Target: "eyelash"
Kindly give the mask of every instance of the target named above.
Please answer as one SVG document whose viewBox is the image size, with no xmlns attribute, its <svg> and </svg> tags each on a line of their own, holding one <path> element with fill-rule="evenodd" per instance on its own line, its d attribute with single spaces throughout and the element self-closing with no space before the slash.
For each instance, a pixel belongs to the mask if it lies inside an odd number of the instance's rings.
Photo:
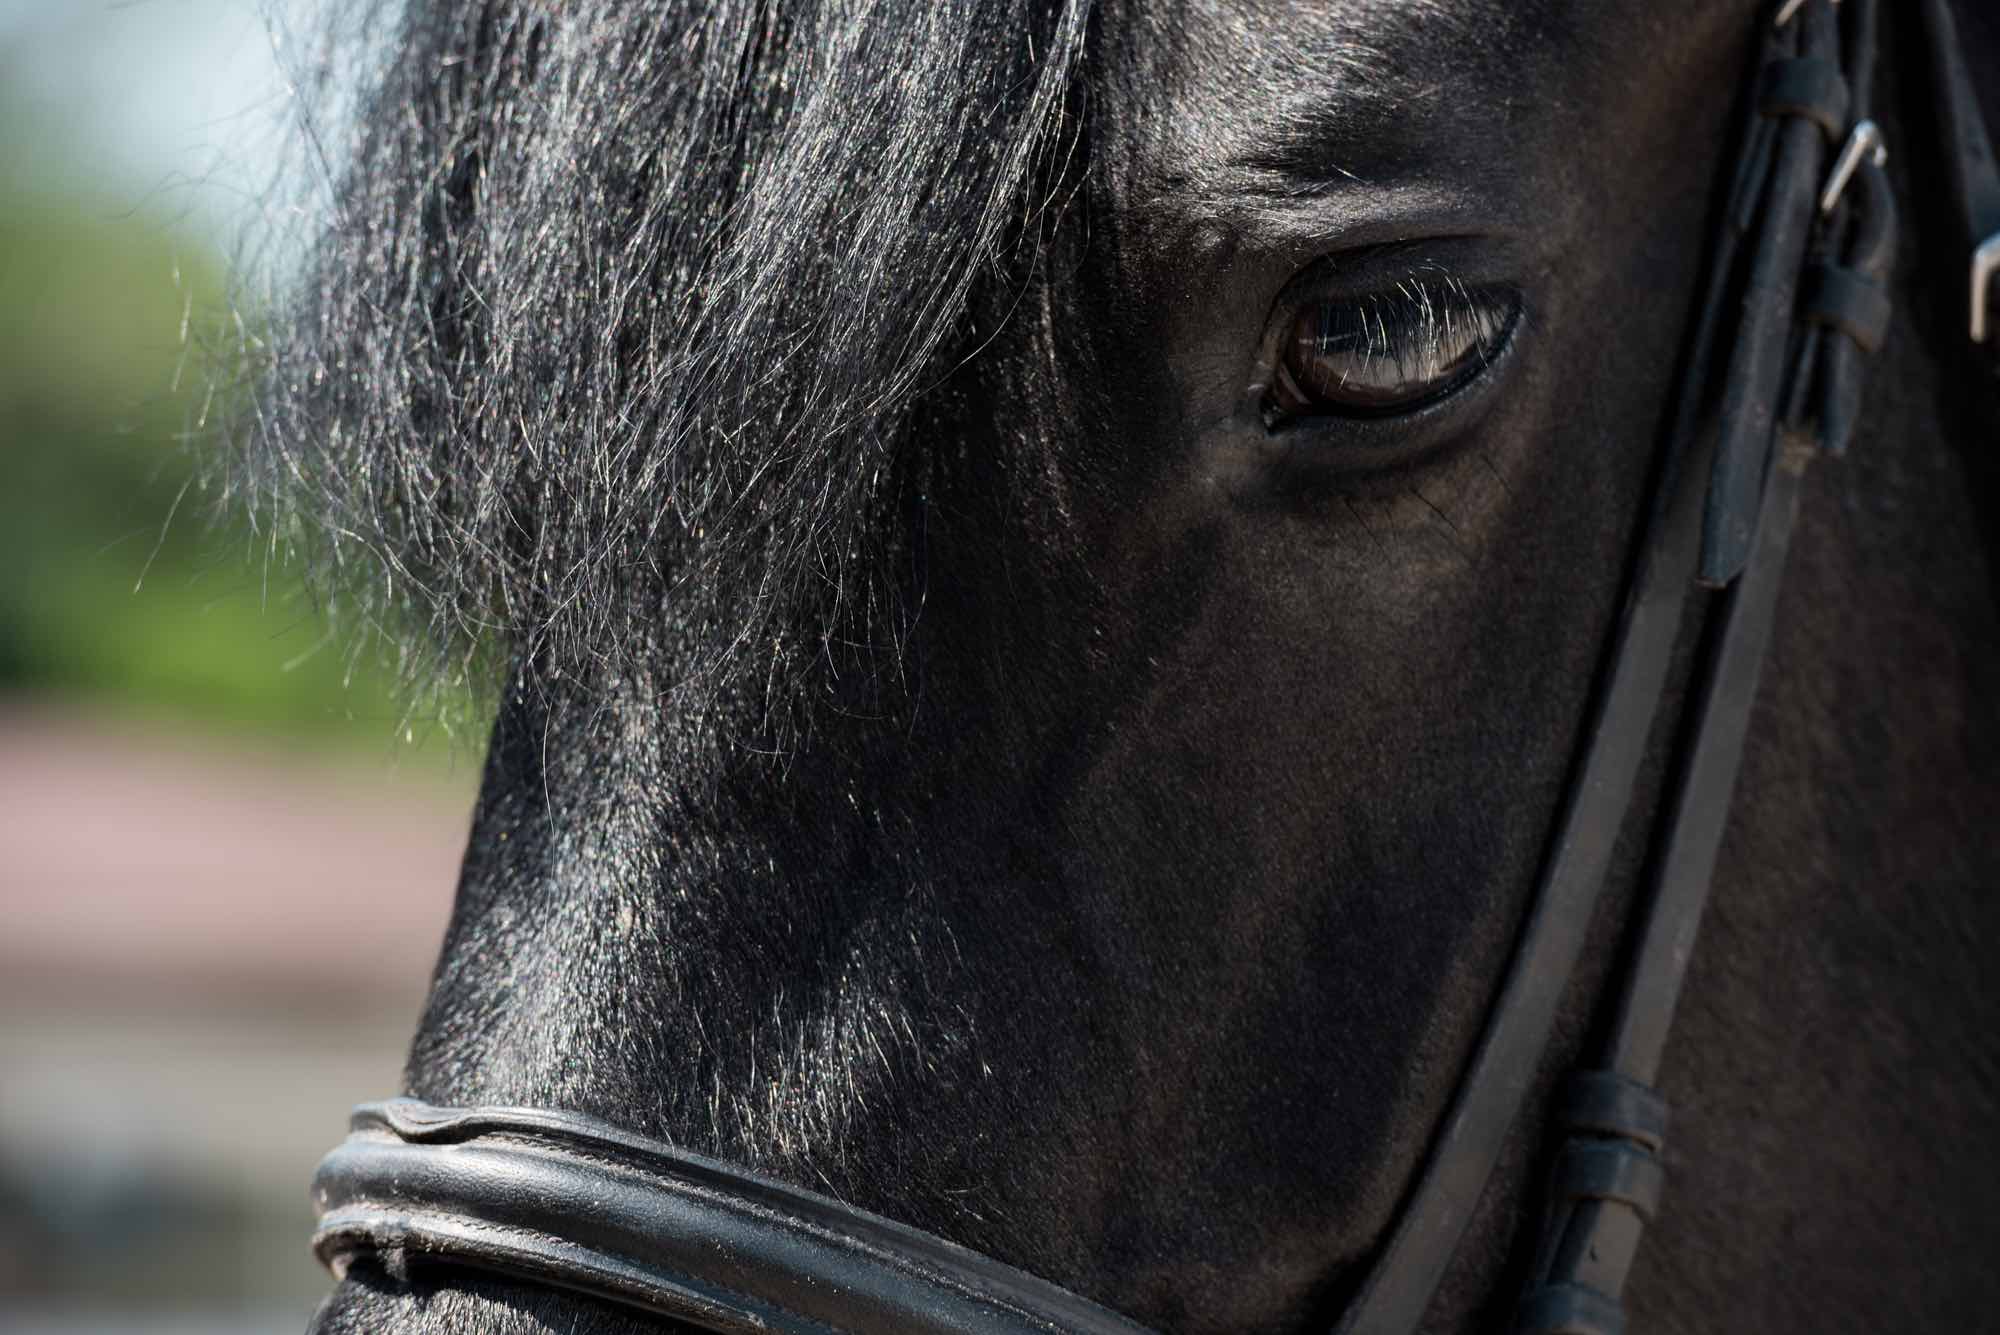
<svg viewBox="0 0 2000 1335">
<path fill-rule="evenodd" d="M 1297 422 L 1326 417 L 1390 417 L 1412 412 L 1448 397 L 1479 375 L 1505 345 L 1519 311 L 1518 298 L 1501 290 L 1473 287 L 1449 273 L 1412 274 L 1390 289 L 1337 300 L 1321 300 L 1295 309 L 1272 351 L 1269 377 L 1260 407 L 1266 429 L 1276 431 Z M 1293 366 L 1301 356 L 1309 365 Z"/>
</svg>

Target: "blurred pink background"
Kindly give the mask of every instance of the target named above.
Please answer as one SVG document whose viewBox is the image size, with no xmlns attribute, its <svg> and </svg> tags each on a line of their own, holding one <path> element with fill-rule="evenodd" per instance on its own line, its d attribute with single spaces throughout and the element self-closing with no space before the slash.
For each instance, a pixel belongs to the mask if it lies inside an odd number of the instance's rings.
<svg viewBox="0 0 2000 1335">
<path fill-rule="evenodd" d="M 286 43 L 315 24 L 317 0 L 0 0 L 0 1332 L 23 1335 L 145 1335 L 301 1331 L 330 1283 L 309 1255 L 308 1180 L 356 1101 L 392 1094 L 450 904 L 484 736 L 474 705 L 412 706 L 370 655 L 318 620 L 290 570 L 241 526 L 212 519 L 182 438 L 200 428 L 201 378 L 186 354 L 206 321 L 255 304 L 246 253 L 282 268 L 296 211 L 272 186 L 287 142 Z"/>
<path fill-rule="evenodd" d="M 0 1187 L 5 1213 L 0 1240 L 0 1329 L 150 1332 L 158 1319 L 219 1321 L 207 1329 L 299 1329 L 324 1279 L 307 1255 L 306 1181 L 317 1156 L 339 1138 L 347 1104 L 392 1091 L 448 907 L 471 796 L 465 784 L 357 764 L 303 758 L 273 745 L 217 740 L 159 723 L 115 723 L 48 702 L 0 709 Z"/>
</svg>

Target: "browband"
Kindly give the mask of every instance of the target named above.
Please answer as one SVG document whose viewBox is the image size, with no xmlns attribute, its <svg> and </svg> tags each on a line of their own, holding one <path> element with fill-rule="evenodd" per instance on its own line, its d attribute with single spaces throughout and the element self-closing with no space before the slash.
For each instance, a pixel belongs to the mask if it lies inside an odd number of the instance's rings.
<svg viewBox="0 0 2000 1335">
<path fill-rule="evenodd" d="M 1143 1335 L 1145 1328 L 1046 1281 L 939 1238 L 822 1196 L 571 1113 L 508 1108 L 446 1109 L 400 1098 L 357 1108 L 348 1139 L 321 1162 L 312 1191 L 321 1216 L 313 1248 L 340 1278 L 358 1258 L 376 1257 L 393 1271 L 424 1255 L 556 1285 L 719 1332 L 956 1332 Z"/>
</svg>

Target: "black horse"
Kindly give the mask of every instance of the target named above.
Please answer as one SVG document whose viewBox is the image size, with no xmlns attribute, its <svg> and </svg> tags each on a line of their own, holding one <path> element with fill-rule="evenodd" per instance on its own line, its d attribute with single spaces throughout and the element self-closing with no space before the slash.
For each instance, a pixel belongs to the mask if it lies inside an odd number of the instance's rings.
<svg viewBox="0 0 2000 1335">
<path fill-rule="evenodd" d="M 1337 1315 L 1394 1218 L 1480 1034 L 1547 850 L 1652 496 L 1766 8 L 1536 0 L 414 0 L 389 44 L 367 44 L 329 229 L 277 334 L 251 480 L 303 479 L 334 565 L 380 556 L 371 588 L 427 623 L 434 660 L 502 644 L 501 707 L 454 914 L 406 1088 L 434 1104 L 543 1106 L 586 1113 L 941 1234 L 1167 1330 L 1305 1330 Z M 1875 101 L 1906 226 L 1894 316 L 1850 454 L 1812 473 L 1738 795 L 1662 1084 L 1676 1105 L 1668 1199 L 1628 1293 L 1638 1331 L 1984 1329 L 2000 1322 L 2000 986 L 2000 643 L 1996 381 L 1966 355 L 1964 247 L 1949 227 L 1915 5 L 1885 12 Z M 1424 1328 L 1493 1327 L 1518 1292 L 1551 1087 L 1585 1046 L 1641 880 L 1674 714 L 1666 712 L 1550 1047 Z M 664 1327 L 599 1301 L 436 1262 L 356 1264 L 317 1320 L 321 1333 L 622 1332 Z M 1958 5 L 1967 63 L 2000 125 L 2000 12 Z M 1681 634 L 1677 684 L 1705 631 L 1697 615 Z"/>
</svg>

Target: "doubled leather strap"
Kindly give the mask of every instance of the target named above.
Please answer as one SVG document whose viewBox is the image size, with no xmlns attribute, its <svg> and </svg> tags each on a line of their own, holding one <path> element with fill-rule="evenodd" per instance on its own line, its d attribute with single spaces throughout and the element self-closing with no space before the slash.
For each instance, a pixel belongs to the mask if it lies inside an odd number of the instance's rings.
<svg viewBox="0 0 2000 1335">
<path fill-rule="evenodd" d="M 1843 452 L 1858 416 L 1863 355 L 1879 343 L 1889 316 L 1887 287 L 1898 229 L 1876 130 L 1866 118 L 1877 0 L 1847 0 L 1846 62 L 1857 122 L 1840 159 L 1810 206 L 1813 259 L 1803 298 L 1777 333 L 1788 356 L 1783 409 L 1765 424 L 1748 553 L 1715 609 L 1720 622 L 1694 680 L 1687 745 L 1677 760 L 1651 886 L 1615 996 L 1616 1007 L 1599 1068 L 1580 1075 L 1563 1107 L 1566 1135 L 1551 1176 L 1543 1230 L 1516 1329 L 1523 1335 L 1614 1335 L 1624 1327 L 1620 1297 L 1645 1226 L 1658 1206 L 1666 1106 L 1652 1090 L 1707 900 L 1769 639 L 1805 471 L 1816 456 Z M 1799 14 L 1801 42 L 1811 45 L 1841 40 L 1830 9 L 1809 2 Z M 1772 188 L 1769 207 L 1797 195 Z"/>
<path fill-rule="evenodd" d="M 1943 155 L 1962 240 L 1970 252 L 1969 335 L 1986 367 L 2000 372 L 2000 171 L 1948 0 L 1921 0 L 1932 56 L 1932 85 Z"/>
<path fill-rule="evenodd" d="M 1544 1051 L 1628 811 L 1683 616 L 1706 585 L 1723 628 L 1697 671 L 1689 728 L 1663 818 L 1664 850 L 1620 997 L 1612 1052 L 1565 1100 L 1577 1115 L 1555 1160 L 1543 1230 L 1516 1328 L 1539 1335 L 1613 1335 L 1623 1329 L 1620 1290 L 1661 1190 L 1666 1105 L 1650 1087 L 1700 919 L 1740 758 L 1806 462 L 1819 452 L 1839 452 L 1852 430 L 1864 346 L 1879 339 L 1895 225 L 1875 127 L 1834 121 L 1834 112 L 1865 118 L 1874 50 L 1875 0 L 1846 0 L 1846 34 L 1832 0 L 1788 4 L 1765 40 L 1759 95 L 1753 99 L 1664 457 L 1660 501 L 1648 524 L 1629 597 L 1609 650 L 1609 671 L 1542 880 L 1485 1033 L 1390 1237 L 1337 1329 L 1341 1335 L 1399 1335 L 1417 1328 L 1472 1216 Z M 1807 271 L 1838 272 L 1803 299 Z"/>
<path fill-rule="evenodd" d="M 1752 246 L 1740 294 L 1741 320 L 1723 382 L 1720 439 L 1714 456 L 1704 515 L 1699 581 L 1712 588 L 1724 588 L 1740 573 L 1751 549 L 1778 403 L 1791 362 L 1790 332 L 1796 319 L 1797 295 L 1816 215 L 1814 206 L 1832 150 L 1848 131 L 1846 116 L 1855 101 L 1831 5 L 1813 0 L 1769 36 L 1764 69 L 1775 72 L 1777 89 L 1798 85 L 1795 95 L 1781 98 L 1769 90 L 1760 101 L 1737 180 L 1738 202 L 1731 212 Z"/>
<path fill-rule="evenodd" d="M 396 1271 L 438 1260 L 576 1290 L 716 1332 L 876 1333 L 965 1332 L 983 1335 L 1141 1335 L 1143 1328 L 1066 1290 L 939 1238 L 800 1189 L 572 1114 L 526 1109 L 443 1109 L 405 1098 L 361 1107 L 353 1116 L 351 1136 L 322 1162 L 313 1187 L 321 1219 L 313 1246 L 323 1262 L 339 1277 L 359 1258 L 372 1257 Z"/>
<path fill-rule="evenodd" d="M 1838 61 L 1814 55 L 1774 59 L 1764 66 L 1759 112 L 1768 117 L 1799 117 L 1815 123 L 1829 140 L 1836 140 L 1846 132 L 1850 99 L 1850 88 Z"/>
</svg>

